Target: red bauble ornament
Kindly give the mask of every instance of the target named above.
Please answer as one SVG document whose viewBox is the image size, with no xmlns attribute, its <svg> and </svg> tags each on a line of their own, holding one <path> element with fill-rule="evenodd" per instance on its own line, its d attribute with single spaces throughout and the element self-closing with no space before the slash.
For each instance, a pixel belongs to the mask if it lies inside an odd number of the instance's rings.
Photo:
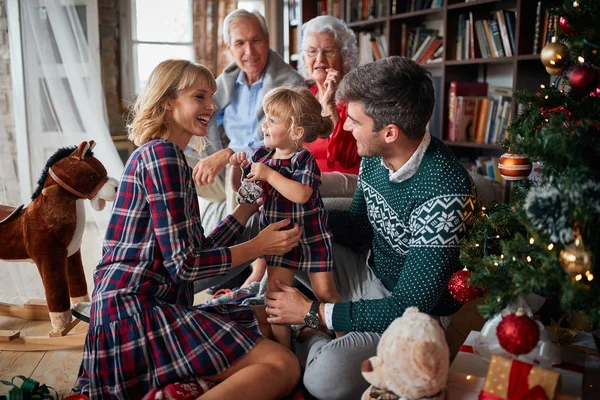
<svg viewBox="0 0 600 400">
<path fill-rule="evenodd" d="M 582 91 L 586 90 L 590 90 L 596 86 L 598 82 L 598 73 L 595 69 L 590 66 L 584 64 L 580 64 L 573 67 L 569 72 L 568 77 L 571 88 Z"/>
<path fill-rule="evenodd" d="M 510 353 L 516 355 L 530 353 L 536 346 L 540 337 L 540 331 L 539 327 L 535 321 L 526 315 L 523 308 L 519 308 L 516 313 L 505 316 L 498 325 L 496 330 L 496 334 L 501 347 Z"/>
<path fill-rule="evenodd" d="M 486 290 L 467 284 L 470 277 L 470 271 L 464 269 L 454 273 L 450 279 L 448 286 L 449 291 L 453 298 L 454 298 L 460 302 L 465 303 L 475 299 L 483 295 Z"/>
<path fill-rule="evenodd" d="M 528 177 L 532 169 L 532 163 L 526 156 L 522 155 L 514 154 L 507 152 L 500 157 L 498 165 L 502 178 L 509 181 L 523 180 Z"/>
<path fill-rule="evenodd" d="M 561 31 L 566 35 L 571 36 L 577 36 L 577 34 L 570 24 L 566 17 L 562 16 L 560 18 L 559 16 L 558 26 Z"/>
</svg>

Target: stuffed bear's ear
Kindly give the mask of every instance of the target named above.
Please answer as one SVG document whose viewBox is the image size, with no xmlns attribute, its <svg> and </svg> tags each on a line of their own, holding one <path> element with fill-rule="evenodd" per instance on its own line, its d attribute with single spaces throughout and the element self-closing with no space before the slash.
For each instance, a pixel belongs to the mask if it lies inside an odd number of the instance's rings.
<svg viewBox="0 0 600 400">
<path fill-rule="evenodd" d="M 409 307 L 407 308 L 406 308 L 403 314 L 403 316 L 405 315 L 417 313 L 419 312 L 419 309 L 416 307 Z"/>
<path fill-rule="evenodd" d="M 374 356 L 364 361 L 361 367 L 361 372 L 366 381 L 372 385 L 381 388 L 385 388 L 383 377 L 383 362 L 378 356 Z M 370 368 L 363 368 L 368 361 Z"/>
</svg>

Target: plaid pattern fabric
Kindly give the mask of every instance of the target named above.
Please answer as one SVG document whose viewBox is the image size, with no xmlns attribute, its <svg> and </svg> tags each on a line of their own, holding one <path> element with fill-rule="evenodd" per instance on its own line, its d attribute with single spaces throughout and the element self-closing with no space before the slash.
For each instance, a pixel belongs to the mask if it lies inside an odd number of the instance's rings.
<svg viewBox="0 0 600 400">
<path fill-rule="evenodd" d="M 244 228 L 230 215 L 206 238 L 203 233 L 191 169 L 186 163 L 183 152 L 174 144 L 163 140 L 154 140 L 135 150 L 125 168 L 103 245 L 103 256 L 95 271 L 90 326 L 86 340 L 78 386 L 92 398 L 138 398 L 155 386 L 163 386 L 174 381 L 184 381 L 193 377 L 213 375 L 222 371 L 250 350 L 261 337 L 253 312 L 249 308 L 229 306 L 207 307 L 193 307 L 193 281 L 228 272 L 231 262 L 229 246 Z"/>
<path fill-rule="evenodd" d="M 274 151 L 263 147 L 254 154 L 251 161 L 263 163 L 287 178 L 301 183 L 312 188 L 313 192 L 309 200 L 304 205 L 291 202 L 266 182 L 260 182 L 262 189 L 263 210 L 260 216 L 260 225 L 262 229 L 272 223 L 288 218 L 294 223 L 298 223 L 303 229 L 302 235 L 297 247 L 282 256 L 265 256 L 267 265 L 286 267 L 301 271 L 314 272 L 324 272 L 331 271 L 333 267 L 332 244 L 332 236 L 327 226 L 328 215 L 324 207 L 318 188 L 321 182 L 319 169 L 314 158 L 308 150 L 301 150 L 289 159 L 272 159 Z"/>
</svg>

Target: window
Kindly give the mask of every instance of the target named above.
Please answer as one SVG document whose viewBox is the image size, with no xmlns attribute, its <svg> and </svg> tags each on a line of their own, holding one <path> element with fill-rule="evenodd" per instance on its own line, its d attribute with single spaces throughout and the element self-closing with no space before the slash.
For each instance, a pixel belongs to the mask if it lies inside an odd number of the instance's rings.
<svg viewBox="0 0 600 400">
<path fill-rule="evenodd" d="M 143 88 L 151 72 L 160 62 L 172 58 L 194 60 L 192 0 L 128 0 L 122 3 L 121 15 L 122 37 L 122 49 L 131 49 L 131 54 L 126 51 L 122 51 L 123 98 L 130 100 Z"/>
<path fill-rule="evenodd" d="M 253 11 L 255 10 L 259 12 L 263 15 L 265 15 L 265 7 L 264 0 L 241 0 L 239 1 L 238 2 L 238 8 L 242 8 L 247 10 L 249 11 Z"/>
</svg>

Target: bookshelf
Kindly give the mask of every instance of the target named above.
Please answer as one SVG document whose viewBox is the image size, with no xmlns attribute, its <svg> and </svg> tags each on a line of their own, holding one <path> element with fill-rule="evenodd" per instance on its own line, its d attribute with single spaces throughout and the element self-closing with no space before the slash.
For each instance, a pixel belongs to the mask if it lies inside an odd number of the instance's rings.
<svg viewBox="0 0 600 400">
<path fill-rule="evenodd" d="M 382 36 L 387 47 L 385 53 L 389 55 L 401 55 L 406 49 L 406 33 L 410 27 L 420 27 L 435 31 L 443 47 L 437 62 L 421 64 L 437 79 L 436 110 L 433 117 L 438 119 L 437 125 L 430 124 L 431 134 L 441 138 L 460 156 L 500 155 L 503 151 L 499 144 L 448 140 L 449 118 L 449 100 L 450 82 L 487 82 L 489 87 L 500 86 L 509 89 L 512 93 L 524 89 L 535 91 L 541 84 L 550 85 L 550 78 L 539 59 L 540 43 L 534 51 L 532 38 L 536 35 L 536 17 L 539 21 L 538 0 L 442 0 L 441 7 L 418 9 L 420 5 L 437 5 L 441 0 L 286 0 L 283 8 L 295 8 L 290 12 L 298 18 L 290 20 L 287 36 L 293 34 L 294 42 L 285 58 L 293 65 L 300 55 L 299 50 L 300 35 L 302 23 L 322 14 L 330 14 L 342 19 L 356 32 L 360 44 L 360 35 L 364 32 Z M 462 14 L 463 21 L 472 15 L 474 21 L 491 21 L 500 11 L 502 15 L 511 14 L 514 44 L 509 45 L 511 56 L 495 57 L 491 56 L 485 57 L 476 37 L 476 23 L 473 24 L 473 38 L 468 47 L 466 59 L 457 59 L 457 38 L 460 33 L 460 19 Z M 508 98 L 507 113 L 514 117 L 516 111 L 516 103 Z M 548 0 L 540 2 L 546 6 L 554 1 Z"/>
</svg>

